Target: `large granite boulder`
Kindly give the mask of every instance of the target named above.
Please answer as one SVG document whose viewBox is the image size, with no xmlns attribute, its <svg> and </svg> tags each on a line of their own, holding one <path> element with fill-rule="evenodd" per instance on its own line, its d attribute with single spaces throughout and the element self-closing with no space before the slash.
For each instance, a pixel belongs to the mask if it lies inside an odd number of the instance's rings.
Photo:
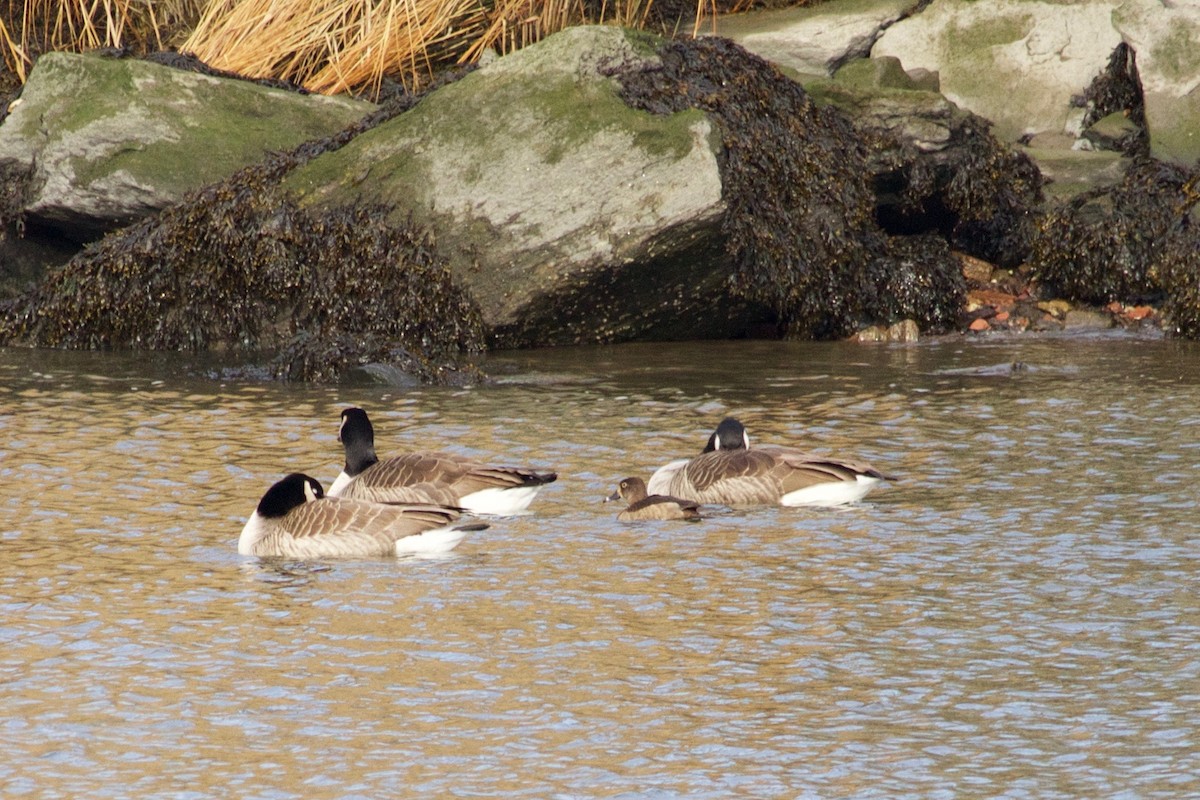
<svg viewBox="0 0 1200 800">
<path fill-rule="evenodd" d="M 1009 142 L 1031 134 L 1068 132 L 1082 118 L 1082 110 L 1072 107 L 1071 97 L 1080 94 L 1104 67 L 1121 38 L 1110 22 L 1116 0 L 1066 4 L 1044 0 L 993 0 L 984 4 L 957 0 L 935 0 L 926 8 L 889 28 L 876 43 L 871 55 L 898 57 L 906 69 L 925 68 L 939 73 L 941 90 L 951 101 L 992 121 L 998 137 Z"/>
<path fill-rule="evenodd" d="M 799 76 L 830 76 L 855 57 L 896 58 L 910 75 L 926 80 L 936 76 L 936 85 L 948 100 L 991 121 L 995 135 L 1005 142 L 1033 142 L 1032 153 L 1066 182 L 1086 189 L 1092 182 L 1078 178 L 1090 168 L 1086 159 L 1062 158 L 1061 151 L 1073 147 L 1090 150 L 1101 136 L 1088 135 L 1093 111 L 1082 98 L 1094 79 L 1103 74 L 1117 46 L 1124 45 L 1132 52 L 1143 93 L 1151 155 L 1187 166 L 1200 157 L 1200 3 L 1164 3 L 1159 0 L 1084 0 L 1068 3 L 1051 0 L 936 0 L 924 5 L 896 0 L 835 0 L 810 9 L 756 12 L 720 20 L 719 33 Z M 1110 157 L 1099 157 L 1095 168 L 1108 173 Z M 1099 183 L 1111 183 L 1111 175 L 1105 175 Z"/>
<path fill-rule="evenodd" d="M 142 60 L 53 52 L 40 56 L 18 102 L 0 126 L 0 175 L 25 182 L 18 203 L 8 197 L 6 215 L 20 215 L 29 226 L 53 229 L 60 236 L 82 243 L 169 206 L 189 191 L 221 179 L 246 166 L 260 161 L 268 154 L 341 129 L 375 108 L 372 104 L 350 99 L 303 94 L 168 67 Z"/>
<path fill-rule="evenodd" d="M 839 0 L 812 6 L 770 10 L 722 17 L 717 20 L 716 34 L 731 39 L 752 52 L 799 76 L 830 76 L 848 61 L 868 56 L 878 38 L 892 25 L 914 12 L 919 5 L 919 0 Z"/>
<path fill-rule="evenodd" d="M 307 206 L 329 206 L 364 199 L 395 207 L 397 220 L 410 216 L 436 231 L 438 247 L 463 285 L 477 298 L 495 342 L 503 345 L 561 343 L 647 337 L 668 338 L 733 334 L 744 321 L 740 304 L 724 302 L 727 271 L 719 236 L 725 208 L 717 159 L 721 139 L 712 121 L 698 109 L 659 116 L 632 108 L 621 99 L 615 75 L 656 63 L 653 39 L 618 27 L 575 27 L 491 63 L 426 97 L 414 108 L 293 171 L 283 185 Z"/>
<path fill-rule="evenodd" d="M 1009 141 L 1049 134 L 1080 138 L 1088 111 L 1076 101 L 1096 76 L 1103 73 L 1114 50 L 1123 43 L 1132 51 L 1144 95 L 1152 155 L 1186 165 L 1200 159 L 1200 6 L 1190 3 L 1164 3 L 1159 0 L 1090 0 L 1071 4 L 1039 0 L 996 0 L 986 3 L 957 0 L 935 0 L 927 8 L 887 29 L 873 48 L 872 55 L 899 57 L 906 67 L 938 71 L 943 92 L 949 99 L 993 121 L 998 136 Z"/>
</svg>

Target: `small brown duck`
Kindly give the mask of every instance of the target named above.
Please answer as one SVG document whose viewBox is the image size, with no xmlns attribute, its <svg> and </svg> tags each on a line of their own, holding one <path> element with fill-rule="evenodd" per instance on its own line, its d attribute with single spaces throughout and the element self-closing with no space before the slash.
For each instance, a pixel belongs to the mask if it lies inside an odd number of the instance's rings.
<svg viewBox="0 0 1200 800">
<path fill-rule="evenodd" d="M 620 481 L 616 492 L 607 498 L 608 501 L 625 500 L 629 505 L 616 516 L 618 520 L 624 522 L 643 520 L 700 520 L 699 503 L 663 495 L 648 495 L 645 482 L 640 477 L 628 477 Z"/>
</svg>

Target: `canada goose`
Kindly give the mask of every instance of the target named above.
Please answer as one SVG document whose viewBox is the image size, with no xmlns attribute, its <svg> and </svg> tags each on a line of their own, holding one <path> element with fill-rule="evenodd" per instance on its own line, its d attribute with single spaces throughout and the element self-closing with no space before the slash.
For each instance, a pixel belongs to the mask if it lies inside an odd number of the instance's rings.
<svg viewBox="0 0 1200 800">
<path fill-rule="evenodd" d="M 524 512 L 541 487 L 558 479 L 555 472 L 537 472 L 525 468 L 487 466 L 453 454 L 437 452 L 409 453 L 380 460 L 375 453 L 373 427 L 365 411 L 355 406 L 342 411 L 339 439 L 344 445 L 346 460 L 344 468 L 329 490 L 330 496 L 361 499 L 377 502 L 425 502 L 460 508 L 474 513 L 503 515 Z"/>
<path fill-rule="evenodd" d="M 616 492 L 605 499 L 612 502 L 623 498 L 629 505 L 616 516 L 618 520 L 624 522 L 643 520 L 700 520 L 699 503 L 663 495 L 648 495 L 645 482 L 639 477 L 629 477 L 620 481 Z"/>
<path fill-rule="evenodd" d="M 440 553 L 452 550 L 470 532 L 488 528 L 486 522 L 454 523 L 461 515 L 458 510 L 430 504 L 386 505 L 357 500 L 326 497 L 318 480 L 300 473 L 292 473 L 271 486 L 263 496 L 242 530 L 237 551 L 244 555 L 320 558 L 340 556 L 358 557 Z"/>
<path fill-rule="evenodd" d="M 865 463 L 840 460 L 779 446 L 750 447 L 749 438 L 742 423 L 731 417 L 722 421 L 710 436 L 703 452 L 694 458 L 673 461 L 655 471 L 649 482 L 649 493 L 671 495 L 702 503 L 718 503 L 730 505 L 764 504 L 834 506 L 858 501 L 882 481 L 895 479 Z"/>
</svg>

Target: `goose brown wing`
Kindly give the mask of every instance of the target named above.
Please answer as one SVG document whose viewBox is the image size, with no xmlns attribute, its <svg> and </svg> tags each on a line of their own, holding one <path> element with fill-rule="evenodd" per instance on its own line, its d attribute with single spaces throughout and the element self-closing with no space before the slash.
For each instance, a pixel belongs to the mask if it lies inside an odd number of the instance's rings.
<svg viewBox="0 0 1200 800">
<path fill-rule="evenodd" d="M 673 479 L 669 490 L 672 495 L 701 503 L 749 504 L 778 502 L 779 495 L 778 476 L 773 472 L 777 464 L 772 456 L 759 450 L 720 450 L 696 456 Z"/>
<path fill-rule="evenodd" d="M 406 503 L 421 502 L 456 506 L 461 498 L 476 491 L 495 488 L 503 489 L 549 483 L 556 479 L 556 474 L 511 467 L 489 467 L 452 454 L 432 452 L 406 454 L 385 459 L 371 466 L 349 484 L 342 496 L 385 503 Z"/>
<path fill-rule="evenodd" d="M 528 486 L 539 486 L 554 482 L 557 478 L 557 474 L 552 472 L 542 473 L 523 468 L 486 466 L 479 464 L 469 464 L 469 468 L 455 484 L 463 488 L 462 495 L 490 488 L 506 489 Z"/>
<path fill-rule="evenodd" d="M 329 498 L 322 498 L 296 507 L 282 519 L 283 527 L 291 541 L 279 543 L 279 551 L 289 556 L 310 557 L 353 555 L 385 555 L 389 552 L 394 540 L 387 532 L 378 512 L 386 507 L 361 502 Z"/>
<path fill-rule="evenodd" d="M 832 458 L 790 448 L 768 446 L 756 448 L 756 452 L 767 453 L 775 459 L 782 489 L 786 493 L 822 482 L 839 481 L 855 481 L 860 475 L 886 480 L 894 480 L 894 478 L 881 472 L 865 462 Z"/>
<path fill-rule="evenodd" d="M 335 498 L 322 498 L 296 507 L 283 518 L 284 527 L 292 540 L 288 555 L 304 557 L 390 555 L 398 539 L 450 524 L 459 517 L 458 511 L 433 505 L 392 506 L 351 499 Z"/>
</svg>

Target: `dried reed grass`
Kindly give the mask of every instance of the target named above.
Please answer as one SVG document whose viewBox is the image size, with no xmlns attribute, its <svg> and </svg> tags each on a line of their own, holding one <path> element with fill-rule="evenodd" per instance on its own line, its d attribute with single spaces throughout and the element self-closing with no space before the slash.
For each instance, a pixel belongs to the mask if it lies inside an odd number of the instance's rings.
<svg viewBox="0 0 1200 800">
<path fill-rule="evenodd" d="M 212 66 L 252 77 L 270 77 L 290 80 L 316 92 L 364 91 L 376 95 L 385 76 L 397 77 L 409 90 L 426 83 L 438 67 L 476 61 L 490 49 L 506 54 L 572 25 L 590 22 L 608 22 L 633 27 L 645 27 L 653 0 L 619 0 L 601 5 L 600 19 L 589 19 L 584 0 L 283 0 L 213 0 L 183 48 Z"/>
<path fill-rule="evenodd" d="M 333 93 L 351 90 L 377 93 L 385 75 L 399 76 L 410 89 L 432 73 L 433 65 L 464 46 L 463 33 L 482 28 L 486 14 L 477 0 L 217 0 L 211 4 L 182 48 L 210 65 L 251 77 L 269 77 L 293 81 L 314 92 Z"/>
<path fill-rule="evenodd" d="M 191 30 L 179 48 L 212 66 L 246 76 L 289 80 L 317 93 L 362 92 L 378 97 L 385 77 L 397 79 L 408 89 L 419 89 L 441 67 L 476 61 L 488 51 L 509 53 L 570 26 L 587 23 L 607 23 L 642 29 L 650 25 L 653 0 L 600 0 L 598 13 L 596 0 L 23 0 L 18 32 L 0 20 L 0 49 L 9 68 L 23 83 L 35 55 L 46 50 L 75 50 L 132 45 L 135 50 L 162 49 L 167 43 L 164 31 Z M 695 36 L 717 13 L 717 0 L 696 0 Z"/>
<path fill-rule="evenodd" d="M 128 46 L 144 51 L 164 49 L 172 34 L 182 28 L 189 28 L 197 18 L 204 0 L 46 0 L 23 0 L 23 2 L 9 2 L 6 14 L 0 18 L 0 49 L 6 66 L 23 84 L 33 60 L 39 53 L 54 50 L 82 51 L 106 47 L 118 48 Z"/>
</svg>

